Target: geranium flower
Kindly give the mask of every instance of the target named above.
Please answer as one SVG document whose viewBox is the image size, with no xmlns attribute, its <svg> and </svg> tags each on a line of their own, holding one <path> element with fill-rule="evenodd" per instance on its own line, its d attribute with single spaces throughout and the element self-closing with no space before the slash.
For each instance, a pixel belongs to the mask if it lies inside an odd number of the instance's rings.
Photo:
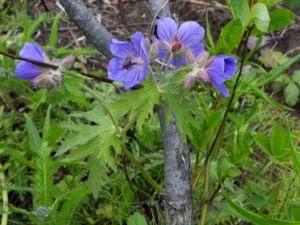
<svg viewBox="0 0 300 225">
<path fill-rule="evenodd" d="M 206 66 L 207 68 L 207 72 L 213 84 L 225 97 L 229 97 L 229 93 L 227 88 L 224 83 L 227 80 L 231 78 L 235 75 L 237 68 L 237 61 L 235 58 L 228 56 L 222 55 L 212 57 Z"/>
<path fill-rule="evenodd" d="M 185 22 L 179 26 L 177 30 L 177 24 L 171 17 L 165 17 L 158 20 L 156 25 L 157 37 L 159 39 L 154 38 L 154 43 L 159 43 L 158 56 L 159 59 L 169 63 L 170 62 L 173 66 L 178 67 L 188 63 L 192 57 L 197 57 L 203 50 L 205 46 L 201 42 L 204 36 L 205 32 L 204 28 L 200 26 L 197 22 L 191 21 Z"/>
<path fill-rule="evenodd" d="M 144 35 L 140 32 L 136 32 L 132 37 L 131 42 L 121 41 L 114 39 L 112 39 L 109 47 L 113 55 L 119 57 L 111 59 L 108 65 L 108 77 L 115 81 L 119 81 L 123 83 L 125 88 L 128 89 L 138 84 L 145 79 L 147 75 L 149 62 L 147 48 L 146 50 Z"/>
<path fill-rule="evenodd" d="M 74 56 L 68 56 L 56 62 L 51 62 L 44 53 L 40 46 L 36 44 L 32 43 L 25 43 L 24 47 L 23 47 L 19 53 L 20 56 L 27 59 L 31 59 L 37 61 L 50 64 L 56 65 L 58 69 L 52 69 L 34 64 L 30 62 L 24 61 L 19 62 L 17 65 L 14 73 L 16 77 L 26 80 L 30 80 L 33 87 L 42 87 L 47 86 L 45 87 L 59 86 L 61 82 L 62 70 L 67 68 L 74 60 Z"/>
<path fill-rule="evenodd" d="M 35 65 L 32 63 L 24 61 L 22 61 L 17 64 L 14 74 L 17 77 L 21 79 L 30 80 L 35 78 L 43 73 L 43 71 L 39 66 Z M 46 58 L 45 55 L 39 45 L 32 43 L 25 43 L 24 47 L 23 47 L 19 53 L 20 56 L 26 58 L 35 60 L 41 62 L 46 62 Z"/>
<path fill-rule="evenodd" d="M 222 55 L 214 56 L 209 58 L 207 52 L 204 52 L 196 58 L 193 59 L 192 67 L 192 71 L 187 75 L 185 83 L 185 87 L 191 87 L 196 80 L 200 81 L 209 82 L 211 83 L 220 91 L 223 96 L 228 97 L 229 93 L 227 88 L 224 83 L 227 80 L 233 77 L 236 72 L 237 68 L 237 60 L 233 57 Z"/>
</svg>

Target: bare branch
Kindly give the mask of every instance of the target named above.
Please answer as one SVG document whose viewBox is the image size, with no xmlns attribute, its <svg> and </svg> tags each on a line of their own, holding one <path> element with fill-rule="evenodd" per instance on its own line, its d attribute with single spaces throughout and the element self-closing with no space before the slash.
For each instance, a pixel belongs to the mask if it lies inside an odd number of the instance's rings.
<svg viewBox="0 0 300 225">
<path fill-rule="evenodd" d="M 95 17 L 87 8 L 85 4 L 80 0 L 59 0 L 59 3 L 62 5 L 69 16 L 80 29 L 84 34 L 87 38 L 93 45 L 100 52 L 104 55 L 110 58 L 112 55 L 109 49 L 109 42 L 112 37 L 110 33 Z"/>
<path fill-rule="evenodd" d="M 149 0 L 150 10 L 151 8 L 151 13 L 153 18 L 156 19 L 157 16 L 170 16 L 171 13 L 170 12 L 169 6 L 168 4 L 169 0 Z"/>
<path fill-rule="evenodd" d="M 172 119 L 167 124 L 166 119 L 166 104 L 158 109 L 159 113 L 160 125 L 163 137 L 164 157 L 164 173 L 166 197 L 165 196 L 166 218 L 166 224 L 186 225 L 190 225 L 194 224 L 193 219 L 193 203 L 191 177 L 190 154 L 190 150 L 186 141 L 182 140 L 180 136 L 180 131 L 175 119 L 174 113 L 172 113 Z M 151 28 L 158 16 L 170 16 L 170 12 L 168 4 L 169 0 L 149 0 L 149 4 L 151 8 L 151 12 L 153 19 Z"/>
</svg>

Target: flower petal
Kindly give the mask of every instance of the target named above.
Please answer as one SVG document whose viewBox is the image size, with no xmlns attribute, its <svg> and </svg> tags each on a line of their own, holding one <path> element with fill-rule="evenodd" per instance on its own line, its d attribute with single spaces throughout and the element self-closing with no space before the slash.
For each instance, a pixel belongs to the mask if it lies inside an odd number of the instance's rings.
<svg viewBox="0 0 300 225">
<path fill-rule="evenodd" d="M 217 84 L 219 84 L 224 83 L 227 78 L 224 71 L 225 71 L 225 64 L 223 59 L 222 58 L 214 57 L 213 62 L 208 66 L 207 71 L 212 80 Z"/>
<path fill-rule="evenodd" d="M 214 86 L 220 91 L 223 96 L 228 97 L 229 96 L 229 92 L 227 88 L 224 83 L 218 84 L 214 82 L 213 81 Z"/>
<path fill-rule="evenodd" d="M 19 79 L 24 79 L 29 80 L 27 79 L 32 79 L 42 74 L 44 72 L 38 68 L 39 67 L 31 63 L 23 61 L 22 61 L 17 64 L 17 65 L 14 73 L 16 77 L 21 78 Z"/>
<path fill-rule="evenodd" d="M 197 58 L 204 50 L 204 44 L 202 43 L 195 45 L 189 47 L 189 48 L 192 52 L 195 58 Z"/>
<path fill-rule="evenodd" d="M 167 41 L 168 43 L 172 43 L 173 39 L 177 32 L 177 25 L 175 21 L 172 18 L 168 17 L 162 17 L 164 18 L 160 18 L 157 23 L 157 32 L 158 38 L 162 41 Z"/>
<path fill-rule="evenodd" d="M 232 57 L 226 56 L 225 58 L 224 56 L 225 70 L 225 75 L 227 79 L 228 79 L 234 76 L 237 70 L 237 61 L 236 59 Z"/>
<path fill-rule="evenodd" d="M 143 80 L 144 80 L 147 74 L 148 64 L 146 63 L 142 66 L 138 65 L 134 65 L 131 69 L 124 69 L 123 67 L 124 59 L 116 58 L 114 58 L 110 60 L 108 67 L 108 77 L 114 81 L 118 81 L 123 83 L 125 88 L 128 89 L 138 84 Z"/>
<path fill-rule="evenodd" d="M 171 59 L 171 64 L 176 67 L 179 67 L 183 65 L 187 64 L 186 53 L 182 52 L 183 53 L 173 55 Z"/>
<path fill-rule="evenodd" d="M 200 26 L 197 22 L 191 21 L 190 22 L 186 22 L 181 25 L 178 30 L 178 36 L 180 41 L 184 47 L 188 47 L 196 45 L 200 43 L 203 38 L 205 33 L 204 28 Z"/>
<path fill-rule="evenodd" d="M 20 56 L 26 58 L 36 60 L 41 62 L 45 62 L 45 59 L 44 54 L 42 50 L 39 45 L 32 43 L 25 43 L 24 47 L 23 47 L 19 53 Z"/>
<path fill-rule="evenodd" d="M 145 40 L 144 35 L 140 32 L 136 32 L 132 37 L 132 39 L 131 39 L 135 50 L 139 57 L 140 56 L 148 58 L 148 52 L 145 45 Z"/>
<path fill-rule="evenodd" d="M 119 81 L 117 76 L 116 78 L 116 74 L 117 75 L 119 71 L 123 69 L 123 65 L 125 60 L 121 58 L 114 58 L 110 60 L 108 66 L 108 77 L 113 80 L 118 81 Z"/>
<path fill-rule="evenodd" d="M 123 82 L 125 88 L 128 89 L 138 84 L 146 78 L 147 72 L 148 71 L 145 71 L 144 67 L 138 66 L 133 66 L 133 68 L 129 70 L 123 70 L 119 71 L 117 75 L 115 76 L 119 77 L 119 81 Z"/>
<path fill-rule="evenodd" d="M 169 53 L 168 49 L 165 48 L 161 45 L 159 45 L 158 48 L 158 54 L 157 52 L 158 59 L 162 60 L 166 62 L 167 62 L 170 56 L 170 51 Z"/>
<path fill-rule="evenodd" d="M 113 55 L 123 58 L 125 58 L 129 55 L 134 55 L 135 53 L 135 51 L 132 44 L 128 42 L 122 41 L 120 41 L 116 39 L 112 39 L 110 42 L 109 46 L 111 51 Z"/>
</svg>

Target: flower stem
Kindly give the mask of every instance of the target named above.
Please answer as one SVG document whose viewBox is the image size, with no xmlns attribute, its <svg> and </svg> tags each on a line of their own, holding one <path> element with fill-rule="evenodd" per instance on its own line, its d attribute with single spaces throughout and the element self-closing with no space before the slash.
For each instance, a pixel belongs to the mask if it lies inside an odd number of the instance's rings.
<svg viewBox="0 0 300 225">
<path fill-rule="evenodd" d="M 122 135 L 124 135 L 122 131 L 119 127 L 115 119 L 109 109 L 103 104 L 102 100 L 93 90 L 88 87 L 84 85 L 83 84 L 83 88 L 93 95 L 99 103 L 103 108 L 104 110 L 108 115 L 112 121 L 116 129 L 116 131 L 120 138 L 122 142 L 122 150 L 127 158 L 135 165 L 138 170 L 149 183 L 159 192 L 164 192 L 164 190 L 149 174 L 143 167 L 134 157 L 132 154 L 127 148 L 122 137 Z"/>
<path fill-rule="evenodd" d="M 134 157 L 131 152 L 127 150 L 127 149 L 124 144 L 123 147 L 123 151 L 125 155 L 136 167 L 146 180 L 159 192 L 163 193 L 164 191 L 164 189 L 151 177 L 141 165 Z"/>
<path fill-rule="evenodd" d="M 18 60 L 29 62 L 39 66 L 46 67 L 54 69 L 58 69 L 59 67 L 59 66 L 54 64 L 43 62 L 42 62 L 35 60 L 19 56 L 14 55 L 10 53 L 5 52 L 0 50 L 0 55 L 4 55 L 5 56 L 13 59 Z"/>
<path fill-rule="evenodd" d="M 242 39 L 237 50 L 237 54 L 239 54 L 241 50 L 241 48 L 244 44 L 244 49 L 241 56 L 241 62 L 239 70 L 233 89 L 232 93 L 230 97 L 229 101 L 222 119 L 220 127 L 218 129 L 214 139 L 208 151 L 207 155 L 203 164 L 200 168 L 197 174 L 199 175 L 197 180 L 195 181 L 193 186 L 196 187 L 198 183 L 200 175 L 202 174 L 203 167 L 205 167 L 204 193 L 208 193 L 209 181 L 209 173 L 210 163 L 215 149 L 219 149 L 219 147 L 221 144 L 222 138 L 227 120 L 229 112 L 234 101 L 236 92 L 242 72 L 242 71 L 245 61 L 247 49 L 245 45 L 247 43 L 251 33 L 253 26 L 251 27 L 245 31 Z M 201 216 L 200 220 L 198 224 L 199 225 L 204 225 L 206 216 L 207 210 L 208 199 L 204 199 L 203 204 L 202 202 Z M 219 188 L 213 195 L 217 194 L 221 188 Z"/>
<path fill-rule="evenodd" d="M 3 166 L 1 166 L 0 179 L 1 184 L 2 188 L 2 208 L 3 206 L 2 211 L 1 225 L 7 225 L 8 221 L 9 208 L 8 203 L 8 197 L 7 182 L 5 178 L 4 172 L 3 170 Z"/>
<path fill-rule="evenodd" d="M 203 191 L 202 193 L 204 193 L 205 197 L 203 200 L 201 212 L 201 217 L 199 221 L 198 225 L 204 225 L 205 223 L 206 216 L 207 212 L 207 199 L 209 188 L 210 167 L 210 160 L 211 162 L 210 158 L 205 167 L 205 175 Z"/>
</svg>

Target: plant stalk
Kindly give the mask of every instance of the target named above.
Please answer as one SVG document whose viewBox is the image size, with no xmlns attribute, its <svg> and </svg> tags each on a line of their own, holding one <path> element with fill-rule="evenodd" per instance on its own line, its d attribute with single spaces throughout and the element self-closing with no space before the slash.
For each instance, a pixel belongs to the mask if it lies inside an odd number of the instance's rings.
<svg viewBox="0 0 300 225">
<path fill-rule="evenodd" d="M 0 176 L 0 180 L 2 188 L 2 212 L 1 225 L 7 225 L 8 223 L 9 205 L 8 197 L 7 182 L 5 178 L 5 176 L 4 171 L 1 171 Z M 3 170 L 3 168 L 1 165 L 1 170 Z"/>
</svg>

